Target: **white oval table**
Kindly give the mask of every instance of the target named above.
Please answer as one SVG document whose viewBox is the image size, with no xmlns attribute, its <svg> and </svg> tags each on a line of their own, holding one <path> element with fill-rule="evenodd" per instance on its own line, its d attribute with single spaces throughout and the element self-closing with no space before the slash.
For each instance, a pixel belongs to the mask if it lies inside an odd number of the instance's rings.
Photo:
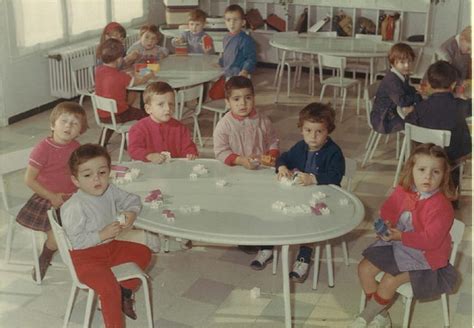
<svg viewBox="0 0 474 328">
<path fill-rule="evenodd" d="M 139 162 L 125 163 L 126 166 L 140 169 L 140 176 L 133 181 L 121 187 L 139 195 L 144 199 L 148 192 L 155 189 L 160 189 L 163 195 L 164 207 L 159 209 L 153 209 L 145 204 L 135 224 L 137 227 L 170 236 L 210 243 L 241 245 L 282 245 L 283 292 L 285 308 L 285 324 L 287 328 L 291 327 L 288 250 L 290 245 L 309 243 L 329 240 L 343 235 L 355 229 L 363 219 L 365 214 L 363 204 L 356 196 L 336 186 L 331 185 L 321 186 L 284 186 L 278 182 L 273 169 L 263 168 L 253 171 L 238 167 L 230 167 L 212 159 L 200 159 L 195 161 L 181 160 L 174 160 L 170 163 L 159 165 Z M 318 191 L 324 192 L 328 197 L 320 201 L 325 202 L 331 211 L 329 215 L 301 214 L 286 215 L 272 209 L 272 204 L 277 201 L 282 201 L 289 205 L 309 204 L 312 194 Z M 189 176 L 197 164 L 202 164 L 210 171 L 193 181 Z M 181 213 L 180 206 L 200 205 L 200 211 L 196 213 Z M 175 222 L 168 222 L 162 215 L 162 209 L 171 209 L 176 215 Z M 216 182 L 223 179 L 229 184 L 223 187 L 216 186 Z M 348 205 L 340 205 L 340 199 L 347 199 Z"/>
</svg>

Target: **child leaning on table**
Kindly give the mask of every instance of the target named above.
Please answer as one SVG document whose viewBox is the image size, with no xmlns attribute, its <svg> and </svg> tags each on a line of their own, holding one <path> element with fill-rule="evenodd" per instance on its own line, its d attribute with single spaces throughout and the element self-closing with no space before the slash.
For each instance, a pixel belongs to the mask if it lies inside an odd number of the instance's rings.
<svg viewBox="0 0 474 328">
<path fill-rule="evenodd" d="M 165 48 L 158 45 L 160 38 L 158 27 L 155 25 L 150 24 L 141 26 L 140 31 L 140 39 L 130 46 L 127 52 L 127 56 L 133 56 L 135 59 L 132 64 L 143 63 L 156 63 L 169 55 L 169 50 Z"/>
<path fill-rule="evenodd" d="M 214 52 L 213 39 L 204 31 L 204 27 L 206 23 L 207 14 L 200 9 L 195 9 L 189 12 L 188 19 L 188 25 L 189 31 L 184 31 L 181 36 L 172 40 L 172 45 L 176 47 L 178 45 L 183 44 L 187 44 L 188 53 L 207 54 L 213 54 Z"/>
<path fill-rule="evenodd" d="M 380 216 L 388 228 L 388 233 L 377 236 L 378 240 L 363 251 L 364 259 L 359 263 L 358 270 L 359 279 L 366 296 L 367 306 L 348 327 L 366 327 L 369 322 L 371 327 L 385 327 L 390 324 L 387 309 L 391 304 L 397 288 L 404 283 L 410 283 L 416 299 L 437 298 L 440 294 L 452 292 L 457 280 L 457 273 L 449 261 L 451 246 L 450 230 L 454 219 L 454 212 L 449 200 L 455 198 L 455 190 L 450 179 L 450 169 L 447 155 L 441 147 L 430 143 L 419 145 L 413 152 L 406 163 L 401 176 L 399 184 L 381 207 Z M 375 278 L 380 271 L 386 272 L 379 284 Z"/>
<path fill-rule="evenodd" d="M 147 86 L 143 94 L 145 105 L 145 110 L 150 116 L 141 120 L 133 125 L 129 132 L 129 143 L 128 152 L 132 159 L 159 164 L 163 163 L 167 157 L 161 152 L 169 152 L 172 158 L 182 158 L 195 159 L 198 155 L 197 147 L 191 138 L 190 132 L 186 126 L 172 117 L 175 109 L 175 96 L 173 88 L 165 82 L 153 82 Z"/>
<path fill-rule="evenodd" d="M 91 144 L 85 144 L 74 151 L 69 160 L 69 166 L 72 174 L 71 179 L 75 186 L 80 189 L 61 207 L 62 225 L 72 245 L 71 257 L 79 280 L 94 290 L 100 299 L 105 327 L 125 327 L 122 312 L 132 319 L 137 317 L 133 307 L 133 294 L 139 286 L 140 280 L 132 279 L 118 283 L 111 269 L 117 265 L 129 262 L 134 262 L 143 270 L 147 268 L 151 259 L 151 253 L 147 246 L 132 242 L 115 240 L 124 229 L 131 227 L 141 209 L 140 197 L 122 190 L 109 182 L 111 162 L 110 156 L 104 147 Z M 117 219 L 118 214 L 124 214 L 125 222 L 121 223 Z"/>
<path fill-rule="evenodd" d="M 335 112 L 328 104 L 316 103 L 311 103 L 301 110 L 299 114 L 298 126 L 304 139 L 295 144 L 289 151 L 283 153 L 277 160 L 275 165 L 278 179 L 284 177 L 292 179 L 295 171 L 299 173 L 296 177 L 299 184 L 304 186 L 308 185 L 317 184 L 321 185 L 330 184 L 340 185 L 342 179 L 345 172 L 345 161 L 341 148 L 328 136 L 335 128 Z M 310 245 L 301 245 L 296 259 L 289 277 L 298 282 L 304 282 L 307 276 L 313 247 Z"/>
<path fill-rule="evenodd" d="M 415 54 L 413 50 L 409 45 L 402 43 L 397 43 L 391 47 L 388 57 L 391 67 L 381 82 L 376 94 L 373 108 L 370 114 L 371 123 L 375 131 L 383 134 L 387 134 L 400 131 L 404 129 L 404 118 L 409 112 L 413 110 L 413 106 L 422 100 L 421 96 L 414 87 L 409 84 L 409 76 L 412 64 L 415 58 Z"/>
<path fill-rule="evenodd" d="M 80 144 L 75 140 L 78 136 L 86 131 L 88 127 L 86 114 L 82 106 L 74 102 L 63 102 L 55 106 L 50 116 L 50 125 L 52 132 L 51 136 L 40 141 L 33 149 L 30 156 L 24 179 L 27 186 L 35 192 L 19 212 L 16 219 L 18 223 L 33 230 L 46 232 L 47 237 L 39 258 L 40 276 L 42 281 L 45 275 L 57 246 L 46 212 L 52 207 L 58 209 L 64 202 L 76 189 L 70 178 L 70 173 L 67 162 L 70 155 Z M 32 273 L 33 280 L 36 280 L 36 272 L 34 267 Z"/>
</svg>

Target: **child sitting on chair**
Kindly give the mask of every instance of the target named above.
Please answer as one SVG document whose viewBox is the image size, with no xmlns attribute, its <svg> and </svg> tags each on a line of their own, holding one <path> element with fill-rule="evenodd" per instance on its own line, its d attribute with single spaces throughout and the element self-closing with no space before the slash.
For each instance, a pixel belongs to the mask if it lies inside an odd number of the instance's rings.
<svg viewBox="0 0 474 328">
<path fill-rule="evenodd" d="M 105 327 L 124 327 L 122 312 L 132 319 L 136 319 L 136 314 L 133 308 L 133 292 L 139 287 L 140 279 L 131 279 L 118 283 L 111 269 L 117 265 L 129 262 L 134 262 L 143 270 L 147 268 L 151 259 L 151 251 L 145 246 L 137 243 L 115 240 L 122 230 L 132 226 L 141 208 L 140 197 L 122 190 L 109 182 L 111 159 L 105 148 L 98 145 L 87 144 L 80 147 L 73 152 L 69 160 L 72 181 L 79 190 L 61 207 L 61 215 L 63 227 L 72 245 L 71 258 L 79 280 L 94 290 L 100 299 Z M 117 219 L 118 214 L 124 214 L 125 222 L 121 223 Z"/>
<path fill-rule="evenodd" d="M 450 179 L 448 158 L 442 148 L 433 144 L 421 144 L 415 149 L 406 162 L 399 184 L 381 207 L 380 214 L 386 229 L 379 230 L 378 240 L 363 251 L 363 260 L 359 263 L 358 270 L 359 279 L 366 297 L 366 307 L 348 327 L 356 328 L 363 327 L 386 327 L 390 325 L 387 309 L 391 305 L 397 288 L 406 283 L 410 283 L 415 299 L 437 298 L 440 294 L 452 292 L 457 280 L 456 271 L 449 262 L 451 247 L 450 229 L 454 219 L 454 212 L 449 200 L 455 198 L 455 191 Z M 381 272 L 385 272 L 381 282 L 376 281 L 376 277 Z"/>
<path fill-rule="evenodd" d="M 127 56 L 132 55 L 132 53 L 135 57 L 134 64 L 141 63 L 156 63 L 169 55 L 169 50 L 165 48 L 158 45 L 160 38 L 158 27 L 155 25 L 150 24 L 141 26 L 140 31 L 140 38 L 138 41 L 131 45 L 127 52 Z"/>
<path fill-rule="evenodd" d="M 206 23 L 207 14 L 200 9 L 195 9 L 189 12 L 188 19 L 188 26 L 189 30 L 182 33 L 180 37 L 172 40 L 172 44 L 176 47 L 178 45 L 182 44 L 186 44 L 188 53 L 209 54 L 214 54 L 213 39 L 204 31 L 204 27 Z"/>
<path fill-rule="evenodd" d="M 53 254 L 58 248 L 48 219 L 47 212 L 51 207 L 58 209 L 77 189 L 70 179 L 70 172 L 66 161 L 72 152 L 80 145 L 75 139 L 86 131 L 88 127 L 86 114 L 82 106 L 74 102 L 63 102 L 55 106 L 50 116 L 50 126 L 53 134 L 39 142 L 33 149 L 31 153 L 25 175 L 25 181 L 28 187 L 35 192 L 19 212 L 16 219 L 18 223 L 33 230 L 46 232 L 47 237 L 39 259 L 40 279 L 43 279 L 50 264 Z M 32 277 L 36 281 L 36 271 L 33 267 Z"/>
<path fill-rule="evenodd" d="M 404 118 L 422 98 L 415 88 L 409 84 L 409 76 L 412 64 L 415 58 L 415 54 L 413 50 L 409 45 L 402 43 L 397 43 L 391 47 L 388 57 L 391 67 L 381 82 L 377 91 L 372 111 L 370 114 L 371 123 L 375 131 L 383 134 L 387 134 L 400 131 L 404 129 Z"/>
<path fill-rule="evenodd" d="M 143 94 L 145 105 L 145 110 L 150 116 L 143 119 L 133 125 L 129 132 L 129 143 L 128 152 L 132 159 L 159 164 L 163 163 L 168 157 L 161 152 L 169 152 L 172 158 L 178 158 L 183 157 L 193 160 L 199 155 L 195 144 L 192 140 L 188 129 L 185 125 L 172 117 L 175 109 L 175 96 L 173 88 L 165 82 L 155 82 L 148 85 Z"/>
<path fill-rule="evenodd" d="M 340 185 L 342 179 L 345 172 L 345 162 L 343 154 L 340 148 L 328 135 L 335 129 L 335 112 L 328 104 L 315 103 L 311 103 L 301 110 L 299 114 L 298 128 L 300 128 L 303 139 L 295 144 L 288 152 L 284 152 L 277 160 L 275 165 L 278 179 L 285 177 L 290 179 L 294 177 L 295 171 L 298 172 L 296 176 L 297 182 L 304 186 L 315 184 L 323 185 L 328 184 Z M 307 276 L 312 252 L 312 245 L 301 245 L 296 260 L 289 277 L 298 282 L 304 282 Z"/>
</svg>

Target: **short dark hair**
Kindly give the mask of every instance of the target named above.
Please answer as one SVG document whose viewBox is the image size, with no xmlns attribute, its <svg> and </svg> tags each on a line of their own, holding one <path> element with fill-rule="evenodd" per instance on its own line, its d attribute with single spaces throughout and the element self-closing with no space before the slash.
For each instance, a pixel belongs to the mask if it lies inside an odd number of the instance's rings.
<svg viewBox="0 0 474 328">
<path fill-rule="evenodd" d="M 458 79 L 458 73 L 457 69 L 448 62 L 443 60 L 440 60 L 430 65 L 427 71 L 427 78 L 428 82 L 432 88 L 437 89 L 447 89 L 451 87 L 453 83 L 455 83 Z"/>
<path fill-rule="evenodd" d="M 124 55 L 124 46 L 121 41 L 111 38 L 106 40 L 100 45 L 98 50 L 100 54 L 100 57 L 104 63 L 108 64 L 116 60 Z"/>
<path fill-rule="evenodd" d="M 224 12 L 224 15 L 229 12 L 238 12 L 243 20 L 244 18 L 245 20 L 245 14 L 243 9 L 240 5 L 234 4 L 227 6 Z"/>
<path fill-rule="evenodd" d="M 155 34 L 157 38 L 157 40 L 160 40 L 160 34 L 159 29 L 156 25 L 152 24 L 145 24 L 147 25 L 142 25 L 140 28 L 140 33 L 139 31 L 140 37 L 147 32 L 149 32 Z"/>
<path fill-rule="evenodd" d="M 168 83 L 160 81 L 159 81 L 148 84 L 148 85 L 143 93 L 143 97 L 144 103 L 149 105 L 151 101 L 153 95 L 162 95 L 170 92 L 174 94 L 174 90 Z"/>
<path fill-rule="evenodd" d="M 334 110 L 329 104 L 325 104 L 316 102 L 309 104 L 300 111 L 299 115 L 299 119 L 297 125 L 300 129 L 303 125 L 304 121 L 309 121 L 315 123 L 324 123 L 329 133 L 335 130 L 335 117 L 336 115 Z"/>
<path fill-rule="evenodd" d="M 255 96 L 254 88 L 251 80 L 245 77 L 241 76 L 232 76 L 225 84 L 225 95 L 226 99 L 229 99 L 233 90 L 242 89 L 250 89 L 253 96 L 254 94 Z"/>
<path fill-rule="evenodd" d="M 207 18 L 207 13 L 200 9 L 193 9 L 195 10 L 191 10 L 188 15 L 188 21 L 199 21 L 205 23 Z"/>
<path fill-rule="evenodd" d="M 403 43 L 398 43 L 394 45 L 393 45 L 389 51 L 388 58 L 389 61 L 392 65 L 397 61 L 408 59 L 412 61 L 414 61 L 415 57 L 415 55 L 414 51 L 410 45 Z"/>
<path fill-rule="evenodd" d="M 81 146 L 76 149 L 70 156 L 68 163 L 70 171 L 73 176 L 77 177 L 79 164 L 80 165 L 92 159 L 99 157 L 103 157 L 107 160 L 107 164 L 110 169 L 111 165 L 111 158 L 105 147 L 95 144 L 88 143 Z"/>
</svg>

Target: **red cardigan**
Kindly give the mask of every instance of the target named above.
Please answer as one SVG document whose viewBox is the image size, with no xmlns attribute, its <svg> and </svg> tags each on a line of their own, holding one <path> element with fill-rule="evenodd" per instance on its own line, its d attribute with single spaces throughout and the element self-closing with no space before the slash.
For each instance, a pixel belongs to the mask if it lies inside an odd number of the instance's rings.
<svg viewBox="0 0 474 328">
<path fill-rule="evenodd" d="M 397 186 L 391 195 L 384 203 L 380 211 L 381 216 L 384 220 L 388 220 L 395 226 L 402 213 L 407 210 L 411 212 L 414 231 L 410 232 L 402 232 L 402 243 L 406 246 L 422 250 L 427 261 L 433 270 L 446 266 L 449 260 L 451 249 L 451 244 L 450 229 L 453 223 L 454 217 L 454 212 L 450 202 L 440 191 L 426 199 L 420 200 L 416 198 L 416 193 L 405 191 L 401 186 Z"/>
</svg>

